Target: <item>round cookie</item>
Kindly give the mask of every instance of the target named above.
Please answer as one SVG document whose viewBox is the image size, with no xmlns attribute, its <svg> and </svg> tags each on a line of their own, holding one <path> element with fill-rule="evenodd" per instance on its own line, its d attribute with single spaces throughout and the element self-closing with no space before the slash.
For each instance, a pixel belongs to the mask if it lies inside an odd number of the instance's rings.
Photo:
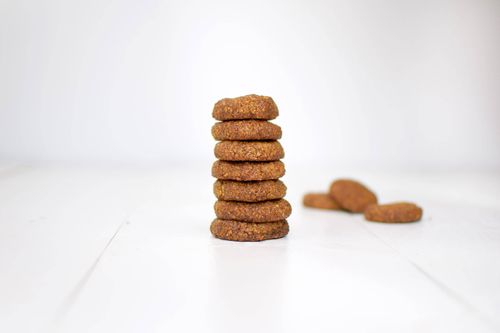
<svg viewBox="0 0 500 333">
<path fill-rule="evenodd" d="M 215 196 L 220 200 L 231 201 L 256 202 L 283 198 L 286 193 L 286 186 L 282 181 L 278 180 L 255 181 L 247 182 L 217 180 L 214 184 L 213 188 Z"/>
<path fill-rule="evenodd" d="M 260 119 L 268 120 L 275 119 L 279 113 L 277 106 L 271 97 L 252 94 L 253 95 L 249 95 L 233 98 L 225 98 L 217 102 L 214 106 L 213 112 L 212 114 L 215 119 L 223 121 L 226 120 Z"/>
<path fill-rule="evenodd" d="M 210 230 L 214 237 L 221 239 L 235 241 L 260 241 L 285 237 L 289 231 L 289 226 L 286 220 L 284 220 L 266 223 L 260 223 L 244 222 L 229 220 L 215 219 L 210 226 Z"/>
<path fill-rule="evenodd" d="M 290 216 L 291 212 L 291 205 L 284 199 L 277 200 L 267 201 L 252 203 L 229 201 L 225 201 L 219 200 L 215 203 L 214 208 L 216 216 L 221 219 L 249 222 L 256 222 L 260 223 L 265 222 L 270 222 L 283 220 Z"/>
<path fill-rule="evenodd" d="M 237 162 L 215 161 L 212 167 L 212 176 L 219 179 L 226 180 L 249 181 L 271 180 L 281 178 L 285 173 L 285 167 L 282 161 L 264 162 Z"/>
<path fill-rule="evenodd" d="M 264 120 L 236 120 L 232 121 L 217 122 L 212 128 L 212 135 L 215 139 L 220 141 L 227 140 L 238 140 L 242 141 L 249 140 L 276 140 L 280 139 L 282 135 L 282 131 L 279 126 Z"/>
<path fill-rule="evenodd" d="M 275 161 L 284 157 L 284 149 L 278 141 L 223 141 L 216 144 L 214 151 L 215 156 L 220 160 L 231 161 Z"/>
<path fill-rule="evenodd" d="M 331 185 L 329 195 L 344 209 L 351 212 L 363 212 L 368 205 L 377 203 L 377 198 L 375 194 L 362 184 L 357 181 L 346 179 L 335 180 Z"/>
<path fill-rule="evenodd" d="M 306 193 L 303 198 L 303 205 L 307 207 L 322 209 L 333 210 L 341 210 L 341 208 L 337 202 L 326 193 Z"/>
<path fill-rule="evenodd" d="M 418 221 L 421 219 L 423 212 L 422 208 L 421 208 L 415 204 L 407 202 L 397 202 L 394 203 L 379 205 L 374 204 L 367 207 L 364 212 L 365 219 L 369 221 L 379 222 L 396 223 L 413 222 Z"/>
</svg>

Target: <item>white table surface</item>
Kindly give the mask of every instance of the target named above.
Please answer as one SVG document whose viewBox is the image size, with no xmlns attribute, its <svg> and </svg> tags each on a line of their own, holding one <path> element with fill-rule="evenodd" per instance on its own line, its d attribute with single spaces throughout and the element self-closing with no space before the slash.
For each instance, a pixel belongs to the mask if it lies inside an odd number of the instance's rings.
<svg viewBox="0 0 500 333">
<path fill-rule="evenodd" d="M 291 232 L 285 239 L 255 243 L 228 242 L 211 238 L 209 225 L 214 216 L 209 164 L 197 168 L 151 169 L 0 166 L 0 332 L 365 332 L 500 332 L 500 174 L 455 174 L 445 173 L 398 174 L 315 172 L 289 168 L 285 181 L 289 189 L 287 197 L 295 210 L 290 218 Z M 333 178 L 346 175 L 356 177 L 375 189 L 382 201 L 412 200 L 425 208 L 422 222 L 407 224 L 386 224 L 365 222 L 361 215 L 305 209 L 301 205 L 301 197 L 305 191 L 325 189 Z"/>
</svg>

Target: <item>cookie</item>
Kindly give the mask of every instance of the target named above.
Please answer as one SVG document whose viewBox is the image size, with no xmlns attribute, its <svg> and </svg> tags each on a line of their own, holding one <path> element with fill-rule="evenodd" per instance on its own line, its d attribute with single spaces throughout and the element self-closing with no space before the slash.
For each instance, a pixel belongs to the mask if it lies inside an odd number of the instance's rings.
<svg viewBox="0 0 500 333">
<path fill-rule="evenodd" d="M 231 181 L 217 180 L 214 184 L 213 190 L 215 195 L 219 200 L 233 201 L 256 202 L 284 198 L 286 192 L 286 186 L 282 181 L 278 180 L 257 181 L 245 182 Z"/>
<path fill-rule="evenodd" d="M 217 238 L 234 241 L 260 241 L 285 237 L 289 231 L 289 226 L 286 220 L 266 223 L 260 223 L 244 222 L 229 220 L 215 219 L 210 226 L 211 233 Z"/>
<path fill-rule="evenodd" d="M 275 161 L 284 157 L 284 149 L 278 141 L 223 141 L 216 144 L 214 151 L 215 156 L 220 160 L 231 161 Z"/>
<path fill-rule="evenodd" d="M 396 223 L 413 222 L 418 221 L 421 219 L 423 212 L 422 208 L 421 208 L 415 204 L 407 202 L 398 202 L 394 203 L 379 205 L 374 204 L 370 205 L 366 208 L 364 213 L 365 219 L 369 221 L 380 222 Z"/>
<path fill-rule="evenodd" d="M 217 102 L 214 106 L 213 112 L 212 114 L 215 119 L 223 121 L 228 120 L 260 119 L 267 120 L 275 119 L 279 113 L 277 106 L 271 97 L 265 96 L 253 95 L 249 95 L 233 98 L 225 98 Z"/>
<path fill-rule="evenodd" d="M 341 210 L 341 208 L 335 200 L 325 193 L 306 193 L 303 198 L 303 205 L 307 207 L 323 209 L 332 210 Z"/>
<path fill-rule="evenodd" d="M 212 167 L 212 176 L 219 179 L 226 180 L 249 181 L 271 180 L 281 178 L 285 173 L 285 166 L 281 161 L 265 162 L 237 162 L 215 161 Z"/>
<path fill-rule="evenodd" d="M 265 120 L 237 120 L 233 121 L 217 122 L 212 128 L 212 134 L 215 139 L 220 141 L 227 140 L 238 140 L 242 141 L 249 140 L 277 140 L 281 138 L 282 134 L 281 127 Z"/>
<path fill-rule="evenodd" d="M 284 199 L 280 199 L 278 200 L 266 201 L 253 203 L 230 201 L 225 201 L 219 200 L 215 203 L 214 208 L 217 217 L 221 219 L 250 222 L 271 222 L 285 219 L 291 215 L 291 205 Z"/>
<path fill-rule="evenodd" d="M 351 212 L 363 212 L 368 205 L 377 203 L 377 198 L 375 194 L 362 184 L 357 181 L 346 179 L 335 180 L 331 185 L 329 194 L 340 206 L 340 207 Z"/>
</svg>

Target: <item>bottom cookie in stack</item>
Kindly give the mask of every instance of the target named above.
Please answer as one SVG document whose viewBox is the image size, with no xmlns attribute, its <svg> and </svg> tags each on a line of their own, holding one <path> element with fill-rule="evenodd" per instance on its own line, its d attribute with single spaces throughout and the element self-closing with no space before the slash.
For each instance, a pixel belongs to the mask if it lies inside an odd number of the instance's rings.
<svg viewBox="0 0 500 333">
<path fill-rule="evenodd" d="M 285 237 L 289 231 L 289 226 L 286 220 L 261 223 L 263 222 L 245 222 L 230 220 L 217 219 L 212 222 L 210 229 L 211 233 L 217 238 L 234 241 L 260 241 Z"/>
<path fill-rule="evenodd" d="M 213 235 L 218 238 L 236 241 L 259 241 L 284 237 L 288 234 L 289 228 L 286 218 L 290 216 L 291 212 L 291 205 L 284 199 L 276 199 L 257 202 L 252 202 L 230 201 L 219 200 L 215 203 L 214 208 L 217 218 L 213 221 L 210 229 Z M 269 183 L 258 184 L 231 183 L 233 187 L 239 185 L 243 187 L 267 187 Z M 222 195 L 220 181 L 214 185 L 214 191 L 219 199 Z M 233 188 L 233 194 L 242 192 L 237 191 Z M 272 184 L 280 187 L 280 183 Z"/>
</svg>

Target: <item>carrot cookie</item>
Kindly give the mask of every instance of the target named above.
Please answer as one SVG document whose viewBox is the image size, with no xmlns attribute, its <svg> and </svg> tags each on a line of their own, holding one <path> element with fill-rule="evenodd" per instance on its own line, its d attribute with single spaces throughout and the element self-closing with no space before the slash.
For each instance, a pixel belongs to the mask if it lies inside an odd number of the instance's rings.
<svg viewBox="0 0 500 333">
<path fill-rule="evenodd" d="M 216 119 L 222 121 L 227 120 L 259 119 L 268 120 L 275 119 L 279 113 L 277 106 L 271 97 L 265 96 L 260 96 L 252 94 L 253 95 L 249 95 L 233 98 L 225 98 L 217 102 L 214 107 L 212 116 Z"/>
<path fill-rule="evenodd" d="M 257 181 L 245 182 L 231 181 L 217 180 L 214 184 L 213 190 L 215 195 L 219 200 L 232 201 L 256 202 L 277 199 L 283 198 L 286 193 L 286 187 L 282 181 L 278 180 Z"/>
<path fill-rule="evenodd" d="M 303 198 L 303 205 L 307 207 L 323 209 L 332 210 L 341 210 L 341 208 L 335 200 L 331 198 L 328 194 L 324 193 L 306 193 Z"/>
<path fill-rule="evenodd" d="M 242 141 L 249 140 L 276 140 L 280 139 L 282 135 L 282 131 L 279 126 L 267 121 L 261 120 L 237 120 L 233 121 L 217 122 L 212 128 L 212 134 L 215 139 L 220 141 L 225 140 L 238 140 Z"/>
<path fill-rule="evenodd" d="M 369 221 L 381 222 L 396 223 L 413 222 L 418 221 L 421 219 L 423 211 L 420 207 L 415 204 L 406 202 L 397 202 L 388 204 L 378 205 L 374 204 L 367 207 L 364 213 L 365 219 Z"/>
<path fill-rule="evenodd" d="M 250 222 L 269 222 L 283 220 L 290 216 L 291 212 L 291 205 L 284 199 L 280 199 L 278 200 L 267 201 L 252 203 L 229 201 L 223 201 L 219 200 L 215 203 L 214 208 L 217 217 L 221 219 Z"/>
<path fill-rule="evenodd" d="M 281 161 L 265 162 L 237 162 L 215 161 L 212 167 L 212 176 L 219 179 L 226 180 L 249 181 L 254 181 L 278 179 L 285 174 L 285 166 Z"/>
<path fill-rule="evenodd" d="M 341 179 L 333 182 L 331 185 L 329 194 L 342 208 L 351 212 L 363 212 L 368 205 L 377 203 L 377 198 L 375 194 L 362 184 L 353 180 Z"/>
<path fill-rule="evenodd" d="M 211 233 L 217 238 L 234 241 L 262 241 L 264 240 L 281 238 L 287 235 L 289 231 L 289 226 L 286 220 L 266 223 L 260 223 L 244 222 L 229 220 L 215 219 L 210 226 Z"/>
<path fill-rule="evenodd" d="M 284 157 L 284 149 L 278 141 L 223 141 L 216 144 L 214 151 L 216 157 L 221 160 L 230 161 L 275 161 Z"/>
</svg>

